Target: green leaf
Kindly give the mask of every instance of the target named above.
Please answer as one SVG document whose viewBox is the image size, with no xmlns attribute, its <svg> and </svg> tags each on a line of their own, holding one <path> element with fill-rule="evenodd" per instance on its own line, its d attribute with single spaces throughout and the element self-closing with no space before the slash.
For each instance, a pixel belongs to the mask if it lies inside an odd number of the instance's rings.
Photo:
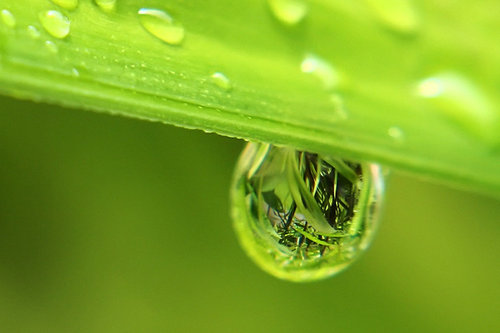
<svg viewBox="0 0 500 333">
<path fill-rule="evenodd" d="M 76 9 L 65 9 L 47 0 L 3 0 L 0 5 L 0 92 L 9 95 L 167 123 L 250 140 L 269 142 L 361 161 L 374 161 L 393 168 L 484 193 L 500 196 L 500 98 L 498 74 L 500 66 L 500 44 L 498 40 L 500 3 L 496 0 L 462 1 L 411 0 L 355 1 L 311 0 L 302 8 L 299 0 L 272 1 L 273 7 L 263 0 L 117 1 L 115 6 L 103 6 L 104 10 L 91 1 L 79 1 Z M 142 7 L 161 10 L 167 15 L 145 23 L 138 13 Z M 51 9 L 59 12 L 70 21 L 69 33 L 65 34 L 64 21 L 52 15 L 49 21 L 42 19 Z M 172 39 L 157 37 L 174 32 L 178 34 Z"/>
</svg>

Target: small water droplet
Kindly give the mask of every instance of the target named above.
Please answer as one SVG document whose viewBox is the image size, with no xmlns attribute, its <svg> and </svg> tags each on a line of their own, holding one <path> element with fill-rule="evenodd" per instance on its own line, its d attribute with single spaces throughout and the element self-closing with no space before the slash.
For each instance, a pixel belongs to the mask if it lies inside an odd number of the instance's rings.
<svg viewBox="0 0 500 333">
<path fill-rule="evenodd" d="M 178 45 L 182 43 L 185 33 L 184 27 L 179 22 L 175 20 L 165 11 L 157 9 L 145 8 L 141 8 L 138 12 L 140 21 L 145 29 L 154 36 L 171 45 Z"/>
<path fill-rule="evenodd" d="M 78 0 L 51 0 L 54 4 L 58 5 L 58 6 L 68 10 L 73 10 L 77 8 L 78 4 Z"/>
<path fill-rule="evenodd" d="M 333 275 L 349 266 L 369 246 L 377 224 L 378 209 L 382 198 L 383 186 L 380 168 L 376 165 L 354 163 L 328 156 L 323 156 L 265 144 L 250 143 L 243 152 L 236 168 L 232 191 L 232 213 L 236 232 L 242 246 L 247 253 L 262 269 L 279 278 L 300 282 L 322 279 Z"/>
<path fill-rule="evenodd" d="M 37 39 L 40 38 L 40 31 L 36 27 L 32 25 L 28 25 L 27 28 L 28 35 L 33 39 Z"/>
<path fill-rule="evenodd" d="M 332 94 L 330 97 L 330 101 L 331 101 L 334 107 L 333 115 L 334 119 L 334 120 L 339 121 L 347 120 L 348 118 L 348 113 L 346 109 L 345 110 L 344 102 L 341 96 L 337 94 Z"/>
<path fill-rule="evenodd" d="M 54 54 L 58 53 L 58 48 L 56 44 L 54 42 L 46 40 L 44 44 L 45 44 L 45 46 L 50 52 Z"/>
<path fill-rule="evenodd" d="M 268 0 L 269 7 L 274 16 L 281 22 L 288 25 L 295 25 L 302 21 L 305 17 L 308 11 L 308 4 L 303 0 Z"/>
<path fill-rule="evenodd" d="M 16 25 L 16 20 L 14 16 L 10 11 L 6 9 L 2 9 L 0 12 L 0 16 L 2 21 L 7 27 L 14 28 Z"/>
<path fill-rule="evenodd" d="M 210 76 L 212 77 L 211 78 L 214 83 L 220 88 L 226 91 L 230 91 L 232 89 L 232 85 L 231 82 L 228 77 L 224 74 L 220 72 L 216 72 Z"/>
<path fill-rule="evenodd" d="M 105 12 L 109 12 L 107 13 L 114 11 L 116 7 L 116 0 L 94 0 L 98 7 Z"/>
<path fill-rule="evenodd" d="M 420 82 L 417 87 L 418 93 L 421 97 L 430 98 L 432 98 L 437 97 L 443 93 L 443 86 L 442 82 L 439 78 L 431 77 Z"/>
<path fill-rule="evenodd" d="M 469 78 L 454 72 L 445 72 L 432 76 L 421 81 L 417 84 L 416 93 L 421 97 L 429 101 L 435 109 L 470 133 L 488 143 L 495 144 L 500 141 L 500 119 L 491 101 L 485 93 L 473 82 Z"/>
<path fill-rule="evenodd" d="M 420 24 L 420 18 L 414 4 L 413 0 L 365 0 L 368 5 L 379 22 L 393 31 L 406 34 L 412 34 L 418 31 Z"/>
<path fill-rule="evenodd" d="M 68 36 L 70 31 L 70 20 L 60 12 L 55 10 L 47 10 L 49 11 L 44 11 L 39 14 L 39 19 L 42 25 L 47 32 L 54 37 L 62 39 Z"/>
<path fill-rule="evenodd" d="M 313 54 L 308 54 L 303 60 L 300 67 L 302 72 L 313 75 L 319 79 L 327 90 L 334 88 L 338 85 L 340 80 L 339 75 L 335 68 L 327 61 Z"/>
<path fill-rule="evenodd" d="M 391 126 L 388 130 L 387 132 L 391 139 L 398 143 L 403 143 L 405 136 L 404 132 L 400 127 L 396 126 Z"/>
</svg>

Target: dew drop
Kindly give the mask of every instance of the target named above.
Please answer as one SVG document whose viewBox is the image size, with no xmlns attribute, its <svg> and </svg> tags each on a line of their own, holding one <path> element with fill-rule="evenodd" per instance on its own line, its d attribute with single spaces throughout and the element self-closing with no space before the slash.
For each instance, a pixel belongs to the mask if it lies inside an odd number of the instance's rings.
<svg viewBox="0 0 500 333">
<path fill-rule="evenodd" d="M 388 130 L 387 132 L 390 138 L 397 143 L 403 143 L 405 136 L 404 132 L 400 127 L 396 126 L 391 126 Z"/>
<path fill-rule="evenodd" d="M 425 79 L 420 82 L 417 87 L 418 93 L 421 97 L 428 98 L 432 98 L 440 96 L 443 92 L 443 84 L 440 78 L 432 77 L 431 78 Z"/>
<path fill-rule="evenodd" d="M 39 19 L 42 25 L 47 32 L 54 37 L 62 39 L 68 36 L 70 31 L 70 20 L 60 12 L 55 10 L 47 10 L 49 11 L 44 11 L 39 14 Z"/>
<path fill-rule="evenodd" d="M 105 12 L 111 12 L 115 10 L 116 6 L 116 0 L 94 0 L 96 4 L 99 8 Z"/>
<path fill-rule="evenodd" d="M 40 31 L 36 27 L 32 25 L 28 25 L 27 28 L 28 35 L 33 39 L 37 39 L 40 38 Z"/>
<path fill-rule="evenodd" d="M 371 10 L 373 14 L 381 24 L 393 31 L 405 34 L 412 34 L 418 31 L 420 24 L 420 19 L 414 4 L 413 0 L 365 0 L 368 6 Z"/>
<path fill-rule="evenodd" d="M 313 54 L 308 54 L 301 63 L 300 67 L 302 72 L 313 75 L 319 79 L 323 85 L 326 90 L 334 88 L 338 85 L 340 80 L 339 75 L 336 69 L 330 63 L 323 59 Z"/>
<path fill-rule="evenodd" d="M 54 54 L 58 53 L 58 48 L 56 44 L 54 42 L 50 41 L 45 41 L 45 46 L 50 52 Z"/>
<path fill-rule="evenodd" d="M 16 20 L 14 16 L 9 10 L 5 9 L 4 9 L 0 11 L 0 16 L 2 21 L 7 27 L 14 28 L 16 25 Z"/>
<path fill-rule="evenodd" d="M 491 101 L 485 93 L 471 80 L 464 76 L 454 72 L 444 72 L 422 80 L 417 85 L 416 91 L 417 95 L 425 99 L 431 104 L 433 108 L 458 125 L 469 133 L 481 139 L 486 143 L 497 144 L 500 140 L 500 119 Z"/>
<path fill-rule="evenodd" d="M 342 98 L 339 94 L 333 94 L 330 96 L 330 100 L 333 105 L 334 109 L 333 110 L 333 120 L 339 121 L 343 121 L 348 119 L 348 113 L 346 109 L 345 110 L 344 102 Z"/>
<path fill-rule="evenodd" d="M 231 195 L 234 226 L 241 245 L 253 261 L 264 270 L 279 278 L 299 282 L 317 280 L 329 277 L 348 267 L 369 245 L 377 225 L 377 220 L 383 189 L 383 185 L 380 168 L 373 164 L 357 164 L 332 157 L 297 151 L 295 149 L 264 144 L 249 143 L 240 158 L 235 173 Z"/>
<path fill-rule="evenodd" d="M 78 0 L 51 0 L 54 4 L 58 5 L 58 6 L 68 10 L 75 10 L 78 5 Z"/>
<path fill-rule="evenodd" d="M 215 73 L 211 75 L 211 78 L 215 85 L 216 85 L 220 88 L 226 91 L 230 91 L 232 89 L 232 85 L 231 82 L 228 77 L 224 74 L 220 72 L 215 72 Z"/>
<path fill-rule="evenodd" d="M 308 10 L 308 6 L 305 0 L 267 0 L 272 13 L 279 21 L 287 25 L 296 25 L 304 19 L 307 14 Z"/>
<path fill-rule="evenodd" d="M 140 21 L 145 29 L 154 36 L 167 43 L 173 45 L 178 45 L 182 43 L 185 33 L 184 27 L 179 22 L 175 20 L 165 11 L 157 9 L 145 8 L 141 8 L 138 12 Z"/>
</svg>

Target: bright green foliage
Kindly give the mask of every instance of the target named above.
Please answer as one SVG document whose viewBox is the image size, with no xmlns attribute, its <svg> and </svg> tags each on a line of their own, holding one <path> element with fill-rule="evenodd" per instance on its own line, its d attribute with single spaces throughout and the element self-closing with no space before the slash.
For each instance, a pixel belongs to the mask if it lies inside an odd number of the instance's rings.
<svg viewBox="0 0 500 333">
<path fill-rule="evenodd" d="M 500 194 L 500 130 L 498 69 L 500 65 L 500 44 L 498 40 L 500 3 L 495 0 L 474 1 L 341 1 L 323 0 L 299 1 L 231 0 L 153 1 L 131 0 L 101 1 L 79 0 L 75 9 L 68 10 L 48 0 L 3 0 L 0 6 L 0 91 L 5 94 L 162 122 L 242 138 L 292 146 L 309 151 L 336 155 L 353 160 L 375 161 L 388 166 L 486 193 Z M 151 31 L 151 24 L 141 23 L 140 9 L 164 11 L 163 22 L 171 22 L 177 35 L 173 44 Z M 52 9 L 59 12 L 70 21 L 52 30 L 39 18 Z M 230 89 L 225 89 L 211 76 L 219 72 L 230 82 Z M 154 26 L 156 33 L 165 28 Z"/>
</svg>

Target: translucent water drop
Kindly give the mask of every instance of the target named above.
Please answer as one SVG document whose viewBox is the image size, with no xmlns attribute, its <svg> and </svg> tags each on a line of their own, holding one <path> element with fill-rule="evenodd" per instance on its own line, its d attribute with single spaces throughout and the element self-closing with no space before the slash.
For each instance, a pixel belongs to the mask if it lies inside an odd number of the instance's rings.
<svg viewBox="0 0 500 333">
<path fill-rule="evenodd" d="M 2 9 L 0 12 L 0 16 L 3 23 L 7 26 L 11 28 L 14 28 L 16 25 L 16 20 L 14 16 L 10 11 L 6 9 Z"/>
<path fill-rule="evenodd" d="M 68 36 L 70 31 L 70 20 L 60 12 L 55 10 L 47 10 L 49 11 L 44 11 L 39 14 L 39 19 L 42 25 L 47 32 L 54 37 L 62 39 Z"/>
<path fill-rule="evenodd" d="M 32 25 L 28 25 L 27 28 L 28 35 L 33 39 L 37 39 L 40 38 L 40 31 L 36 27 Z"/>
<path fill-rule="evenodd" d="M 347 110 L 345 108 L 343 98 L 338 94 L 333 94 L 330 96 L 330 100 L 333 105 L 333 109 L 332 116 L 333 114 L 333 119 L 337 121 L 343 121 L 348 119 L 349 118 Z"/>
<path fill-rule="evenodd" d="M 217 72 L 211 75 L 211 77 L 212 81 L 220 88 L 226 91 L 230 91 L 232 89 L 232 85 L 231 82 L 228 77 L 224 74 L 220 72 Z"/>
<path fill-rule="evenodd" d="M 179 45 L 183 41 L 185 33 L 184 27 L 179 22 L 175 20 L 165 11 L 157 9 L 145 8 L 141 8 L 138 12 L 141 23 L 146 30 L 154 36 L 171 45 Z"/>
<path fill-rule="evenodd" d="M 45 41 L 45 46 L 50 52 L 54 54 L 58 53 L 58 48 L 56 44 L 54 42 L 50 41 Z"/>
<path fill-rule="evenodd" d="M 418 13 L 412 0 L 365 0 L 368 5 L 379 22 L 388 28 L 396 32 L 407 34 L 413 34 L 419 29 L 420 23 L 420 19 Z"/>
<path fill-rule="evenodd" d="M 388 130 L 387 132 L 390 138 L 397 143 L 403 143 L 405 136 L 404 132 L 400 127 L 396 126 L 391 126 Z"/>
<path fill-rule="evenodd" d="M 325 156 L 264 144 L 249 143 L 240 158 L 235 173 L 232 190 L 232 212 L 236 233 L 242 246 L 247 253 L 262 269 L 279 278 L 298 282 L 322 279 L 333 275 L 349 266 L 369 245 L 376 227 L 383 186 L 380 169 L 377 165 L 353 163 L 329 156 Z"/>
<path fill-rule="evenodd" d="M 487 143 L 496 144 L 500 141 L 500 120 L 493 103 L 483 91 L 471 80 L 464 76 L 454 72 L 444 72 L 422 80 L 417 85 L 417 94 L 429 102 L 436 110 L 471 134 Z"/>
<path fill-rule="evenodd" d="M 322 83 L 325 89 L 330 89 L 334 88 L 338 85 L 340 80 L 339 75 L 336 69 L 327 61 L 313 54 L 308 54 L 303 60 L 300 67 L 302 72 L 313 75 L 319 79 Z"/>
<path fill-rule="evenodd" d="M 78 0 L 51 0 L 53 3 L 65 9 L 72 10 L 76 9 L 78 5 Z"/>
<path fill-rule="evenodd" d="M 305 0 L 268 0 L 269 8 L 270 6 L 271 11 L 276 18 L 283 23 L 289 25 L 293 25 L 297 24 L 302 21 L 305 17 L 308 11 L 308 6 Z"/>
<path fill-rule="evenodd" d="M 111 12 L 115 10 L 116 6 L 116 0 L 94 0 L 98 7 L 105 12 Z"/>
</svg>

